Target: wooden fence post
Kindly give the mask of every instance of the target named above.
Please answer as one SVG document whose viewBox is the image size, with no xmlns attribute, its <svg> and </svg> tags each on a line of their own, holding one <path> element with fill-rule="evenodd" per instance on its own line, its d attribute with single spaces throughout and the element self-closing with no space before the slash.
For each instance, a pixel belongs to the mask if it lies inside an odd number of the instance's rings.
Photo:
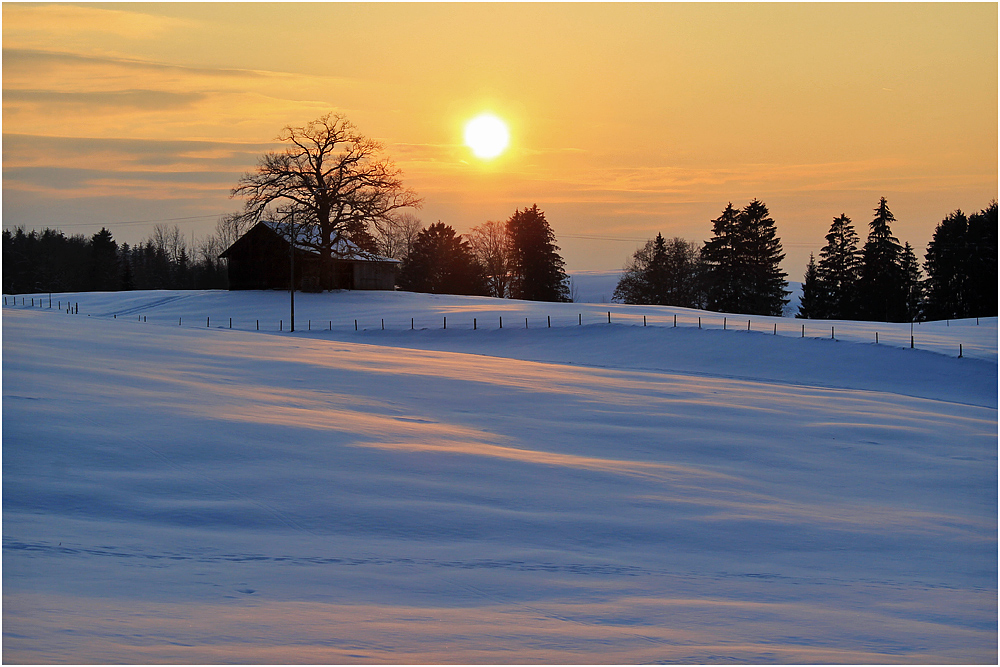
<svg viewBox="0 0 1000 667">
<path fill-rule="evenodd" d="M 355 330 L 358 331 L 358 323 L 357 319 L 354 320 L 355 326 Z"/>
<path fill-rule="evenodd" d="M 446 316 L 444 316 L 443 321 L 443 329 L 446 329 Z"/>
<path fill-rule="evenodd" d="M 699 315 L 698 320 L 698 328 L 701 329 L 701 318 Z"/>
<path fill-rule="evenodd" d="M 500 325 L 499 328 L 502 329 L 502 316 L 499 317 L 499 321 Z"/>
<path fill-rule="evenodd" d="M 609 310 L 608 312 L 608 322 L 610 325 L 611 321 L 611 314 Z"/>
<path fill-rule="evenodd" d="M 646 324 L 646 315 L 643 315 L 643 325 L 645 328 Z"/>
<path fill-rule="evenodd" d="M 677 316 L 675 313 L 673 316 L 673 325 L 676 329 L 677 323 Z"/>
<path fill-rule="evenodd" d="M 748 326 L 747 330 L 750 331 L 751 329 L 751 322 L 749 318 L 748 321 Z"/>
<path fill-rule="evenodd" d="M 962 358 L 963 356 L 962 344 L 960 342 L 960 351 L 958 357 L 958 358 Z"/>
<path fill-rule="evenodd" d="M 582 313 L 580 314 L 578 314 L 578 325 L 582 325 Z"/>
<path fill-rule="evenodd" d="M 727 319 L 728 318 L 724 317 L 724 330 L 727 330 Z"/>
<path fill-rule="evenodd" d="M 382 318 L 381 321 L 381 329 L 384 330 L 384 318 Z"/>
<path fill-rule="evenodd" d="M 478 329 L 477 328 L 477 322 L 475 317 L 474 319 L 474 330 Z"/>
<path fill-rule="evenodd" d="M 550 316 L 547 316 L 547 328 L 551 328 L 551 321 Z"/>
</svg>

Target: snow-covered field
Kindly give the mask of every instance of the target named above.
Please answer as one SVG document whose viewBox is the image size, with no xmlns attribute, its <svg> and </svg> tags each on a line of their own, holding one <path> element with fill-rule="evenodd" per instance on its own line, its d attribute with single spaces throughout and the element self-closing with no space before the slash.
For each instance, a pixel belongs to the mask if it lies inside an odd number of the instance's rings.
<svg viewBox="0 0 1000 667">
<path fill-rule="evenodd" d="M 663 307 L 537 303 L 399 293 L 296 294 L 296 333 L 288 333 L 288 294 L 279 292 L 137 292 L 53 296 L 53 308 L 8 303 L 3 310 L 3 658 L 5 662 L 526 663 L 738 662 L 851 663 L 996 663 L 997 650 L 997 319 L 928 323 L 909 325 L 810 321 L 717 314 Z M 63 312 L 67 300 L 79 305 L 79 315 Z"/>
</svg>

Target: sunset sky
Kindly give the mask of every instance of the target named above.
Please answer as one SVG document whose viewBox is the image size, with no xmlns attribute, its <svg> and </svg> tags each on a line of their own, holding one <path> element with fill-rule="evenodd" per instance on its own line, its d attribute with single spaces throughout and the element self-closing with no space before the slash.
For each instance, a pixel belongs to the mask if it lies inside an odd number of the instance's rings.
<svg viewBox="0 0 1000 667">
<path fill-rule="evenodd" d="M 955 208 L 976 212 L 997 196 L 997 4 L 977 4 L 133 4 L 3 4 L 3 225 L 91 234 L 106 225 L 120 242 L 141 242 L 156 222 L 179 225 L 189 238 L 210 233 L 218 216 L 239 208 L 228 191 L 286 125 L 302 125 L 332 110 L 345 113 L 364 134 L 379 139 L 426 204 L 416 214 L 427 224 L 441 220 L 459 231 L 537 203 L 552 224 L 569 270 L 620 269 L 637 246 L 657 232 L 703 242 L 728 201 L 741 206 L 756 197 L 768 204 L 786 250 L 789 280 L 800 280 L 810 251 L 819 252 L 832 219 L 846 212 L 863 238 L 879 197 L 885 196 L 898 221 L 892 231 L 922 256 L 935 224 Z M 487 110 L 507 121 L 510 147 L 494 160 L 477 159 L 463 143 L 464 123 Z"/>
</svg>

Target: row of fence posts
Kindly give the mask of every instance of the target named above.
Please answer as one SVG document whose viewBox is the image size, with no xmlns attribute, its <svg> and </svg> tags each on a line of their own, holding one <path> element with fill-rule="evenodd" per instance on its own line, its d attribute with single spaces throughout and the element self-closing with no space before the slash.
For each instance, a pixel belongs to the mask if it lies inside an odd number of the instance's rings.
<svg viewBox="0 0 1000 667">
<path fill-rule="evenodd" d="M 79 314 L 79 302 L 74 303 L 67 301 L 66 313 Z M 913 331 L 913 323 L 910 322 L 910 348 L 915 350 L 915 339 Z M 723 317 L 723 330 L 728 330 L 728 317 Z M 831 325 L 831 339 L 836 341 L 835 332 L 835 327 Z M 547 328 L 551 328 L 551 316 L 546 315 Z M 805 338 L 805 325 L 802 323 L 800 337 Z M 677 315 L 673 313 L 673 327 L 677 328 Z M 473 318 L 473 330 L 478 330 L 477 318 Z M 963 358 L 963 345 L 959 344 L 959 358 Z M 612 323 L 611 312 L 607 311 L 607 323 Z M 385 330 L 385 321 L 383 317 L 380 320 L 381 330 Z M 443 329 L 447 329 L 447 317 L 443 316 Z M 875 343 L 879 345 L 879 332 L 875 331 Z M 503 317 L 499 316 L 499 328 L 503 329 Z M 354 322 L 355 331 L 359 331 L 359 324 L 356 318 Z M 643 326 L 647 327 L 647 316 L 643 314 Z M 698 316 L 698 328 L 702 329 L 702 318 Z M 773 323 L 773 335 L 777 334 L 777 323 Z M 582 325 L 582 312 L 578 316 L 578 325 Z M 206 328 L 210 328 L 210 315 L 206 319 Z M 525 317 L 525 329 L 529 328 L 529 318 Z M 283 331 L 283 320 L 279 320 L 279 331 Z M 139 322 L 146 322 L 146 316 L 139 316 Z M 311 332 L 311 318 L 307 323 L 307 330 Z M 751 319 L 748 319 L 747 331 L 751 331 Z M 332 331 L 332 320 L 328 320 L 328 330 Z M 22 296 L 22 305 L 27 305 L 27 298 Z M 35 299 L 31 296 L 31 307 L 35 307 Z M 259 318 L 256 322 L 256 331 L 260 330 Z M 178 317 L 178 326 L 182 326 L 182 317 Z M 411 318 L 411 330 L 414 330 L 414 318 Z M 59 309 L 62 310 L 62 303 L 60 299 L 57 303 Z M 13 296 L 13 306 L 17 305 L 16 296 Z M 4 296 L 4 306 L 8 305 L 7 301 L 8 297 Z M 229 318 L 229 328 L 232 329 L 232 318 Z M 48 307 L 52 308 L 50 294 Z M 977 316 L 975 325 L 979 326 L 979 320 Z M 38 306 L 41 307 L 42 301 L 40 297 Z M 117 319 L 117 314 L 113 314 L 113 319 Z M 950 321 L 946 324 L 950 327 Z"/>
</svg>

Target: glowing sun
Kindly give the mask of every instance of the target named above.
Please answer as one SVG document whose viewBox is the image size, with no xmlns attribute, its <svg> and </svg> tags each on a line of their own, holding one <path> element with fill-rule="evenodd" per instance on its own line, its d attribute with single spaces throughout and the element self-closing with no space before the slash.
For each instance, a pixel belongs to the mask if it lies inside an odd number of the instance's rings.
<svg viewBox="0 0 1000 667">
<path fill-rule="evenodd" d="M 494 114 L 484 113 L 466 123 L 464 136 L 466 145 L 470 147 L 477 157 L 487 159 L 497 157 L 507 148 L 509 141 L 509 132 L 505 123 Z"/>
</svg>

